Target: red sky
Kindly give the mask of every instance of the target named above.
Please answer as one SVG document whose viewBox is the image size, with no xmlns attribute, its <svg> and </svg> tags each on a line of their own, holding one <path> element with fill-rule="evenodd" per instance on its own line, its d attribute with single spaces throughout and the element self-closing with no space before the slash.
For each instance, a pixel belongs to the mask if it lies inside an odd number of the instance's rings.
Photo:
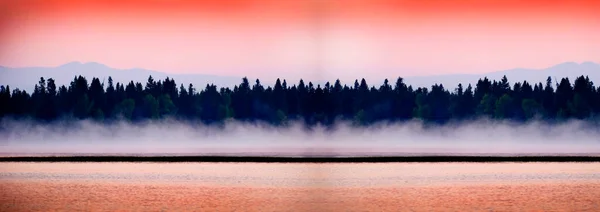
<svg viewBox="0 0 600 212">
<path fill-rule="evenodd" d="M 369 75 L 392 77 L 400 75 L 425 75 L 451 73 L 479 73 L 520 67 L 541 68 L 564 62 L 600 61 L 600 1 L 594 0 L 213 0 L 6 0 L 0 2 L 0 65 L 13 67 L 30 66 L 56 66 L 72 61 L 97 62 L 118 68 L 144 68 L 168 72 L 202 73 L 241 76 L 245 75 L 259 77 L 351 78 Z"/>
</svg>

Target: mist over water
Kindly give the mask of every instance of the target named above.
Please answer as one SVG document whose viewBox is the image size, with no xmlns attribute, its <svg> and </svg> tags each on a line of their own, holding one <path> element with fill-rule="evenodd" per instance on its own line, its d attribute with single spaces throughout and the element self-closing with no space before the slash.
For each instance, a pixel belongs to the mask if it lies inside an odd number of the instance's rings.
<svg viewBox="0 0 600 212">
<path fill-rule="evenodd" d="M 231 121 L 219 127 L 188 123 L 168 119 L 141 123 L 116 122 L 112 124 L 101 124 L 90 121 L 62 122 L 51 124 L 43 124 L 27 121 L 4 120 L 0 121 L 0 154 L 81 154 L 170 155 L 174 154 L 193 155 L 235 155 L 239 156 L 252 155 L 281 156 L 385 156 L 420 155 L 440 154 L 449 155 L 489 154 L 493 155 L 516 154 L 542 154 L 546 155 L 569 154 L 600 155 L 600 131 L 598 127 L 582 121 L 569 121 L 559 124 L 548 124 L 540 122 L 518 123 L 481 120 L 435 126 L 429 126 L 417 120 L 400 123 L 382 123 L 367 127 L 355 127 L 346 122 L 340 122 L 332 129 L 318 126 L 309 131 L 299 123 L 294 123 L 286 127 L 276 127 L 263 124 L 254 124 Z"/>
</svg>

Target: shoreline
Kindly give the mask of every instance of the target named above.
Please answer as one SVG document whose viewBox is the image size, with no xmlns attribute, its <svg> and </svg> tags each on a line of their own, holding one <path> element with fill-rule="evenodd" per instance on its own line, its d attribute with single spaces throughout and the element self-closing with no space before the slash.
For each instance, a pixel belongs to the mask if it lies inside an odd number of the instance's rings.
<svg viewBox="0 0 600 212">
<path fill-rule="evenodd" d="M 141 156 L 119 155 L 77 155 L 31 156 L 14 156 L 0 155 L 0 162 L 163 162 L 167 163 L 188 162 L 213 162 L 236 163 L 399 163 L 429 163 L 452 162 L 473 162 L 478 163 L 501 162 L 600 162 L 600 156 L 594 155 L 534 155 L 514 156 L 456 155 L 437 155 L 415 156 L 360 156 L 352 157 L 330 156 L 326 157 L 320 156 L 215 156 L 211 155 L 193 156 L 188 155 L 168 156 Z"/>
</svg>

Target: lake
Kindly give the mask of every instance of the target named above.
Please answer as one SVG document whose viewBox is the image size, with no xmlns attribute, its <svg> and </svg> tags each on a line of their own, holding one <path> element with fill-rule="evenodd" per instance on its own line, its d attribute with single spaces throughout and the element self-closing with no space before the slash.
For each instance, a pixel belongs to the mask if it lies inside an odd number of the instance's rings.
<svg viewBox="0 0 600 212">
<path fill-rule="evenodd" d="M 600 163 L 338 163 L 315 164 L 289 163 L 30 163 L 17 162 L 13 163 L 0 163 L 0 211 L 71 211 L 75 210 L 98 211 L 351 211 L 558 211 L 600 211 Z"/>
</svg>

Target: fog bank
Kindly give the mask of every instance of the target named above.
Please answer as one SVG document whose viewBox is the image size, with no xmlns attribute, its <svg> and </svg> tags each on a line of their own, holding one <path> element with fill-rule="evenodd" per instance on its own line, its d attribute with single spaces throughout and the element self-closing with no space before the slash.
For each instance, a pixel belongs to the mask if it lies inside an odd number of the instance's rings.
<svg viewBox="0 0 600 212">
<path fill-rule="evenodd" d="M 539 122 L 520 124 L 487 120 L 481 120 L 430 127 L 417 120 L 394 124 L 383 123 L 363 128 L 354 127 L 347 123 L 342 122 L 329 131 L 321 126 L 309 131 L 297 123 L 284 128 L 266 125 L 235 122 L 228 122 L 222 128 L 217 127 L 186 123 L 170 120 L 153 121 L 137 124 L 118 122 L 109 125 L 86 121 L 48 125 L 27 121 L 1 120 L 0 125 L 0 154 L 104 154 L 149 155 L 160 154 L 213 155 L 328 156 L 369 156 L 386 155 L 391 156 L 441 154 L 447 155 L 460 154 L 547 154 L 589 154 L 600 155 L 600 129 L 585 122 L 571 121 L 560 124 L 550 125 Z"/>
</svg>

